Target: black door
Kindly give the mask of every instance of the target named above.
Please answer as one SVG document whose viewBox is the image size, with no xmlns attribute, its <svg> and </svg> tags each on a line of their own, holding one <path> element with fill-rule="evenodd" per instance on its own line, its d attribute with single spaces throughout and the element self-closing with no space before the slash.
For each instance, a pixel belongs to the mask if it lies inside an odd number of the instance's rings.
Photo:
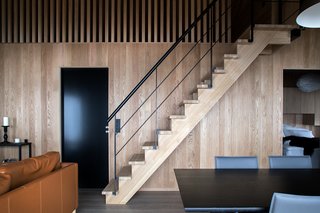
<svg viewBox="0 0 320 213">
<path fill-rule="evenodd" d="M 77 162 L 79 167 L 79 188 L 100 188 L 105 187 L 108 183 L 108 138 L 105 129 L 108 113 L 108 68 L 62 68 L 61 74 L 62 78 L 62 96 L 62 160 L 65 162 Z"/>
</svg>

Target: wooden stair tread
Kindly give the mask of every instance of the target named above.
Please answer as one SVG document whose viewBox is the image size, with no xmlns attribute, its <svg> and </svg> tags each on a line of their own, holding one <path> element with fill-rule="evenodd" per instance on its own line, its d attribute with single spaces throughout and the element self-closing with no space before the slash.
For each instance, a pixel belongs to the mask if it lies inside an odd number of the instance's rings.
<svg viewBox="0 0 320 213">
<path fill-rule="evenodd" d="M 169 118 L 172 119 L 186 119 L 186 116 L 184 115 L 170 115 Z"/>
<path fill-rule="evenodd" d="M 183 104 L 198 104 L 199 102 L 199 100 L 185 100 L 184 99 Z"/>
<path fill-rule="evenodd" d="M 145 142 L 142 147 L 143 150 L 154 150 L 158 148 L 158 146 L 157 146 L 155 141 L 147 141 L 149 142 Z"/>
<path fill-rule="evenodd" d="M 254 28 L 254 30 L 267 30 L 282 31 L 286 31 L 299 28 L 299 26 L 297 25 L 278 25 L 262 24 L 256 24 Z"/>
<path fill-rule="evenodd" d="M 215 69 L 214 67 L 213 73 L 216 74 L 225 74 L 226 72 L 224 68 L 222 67 L 216 67 Z"/>
<path fill-rule="evenodd" d="M 111 195 L 115 192 L 116 194 L 118 191 L 118 186 L 116 184 L 117 182 L 113 179 L 111 180 L 110 180 L 108 185 L 103 189 L 102 194 L 103 195 Z"/>
<path fill-rule="evenodd" d="M 170 130 L 158 130 L 158 135 L 168 135 L 172 134 L 172 131 Z"/>
<path fill-rule="evenodd" d="M 239 55 L 237 54 L 224 54 L 224 59 L 238 59 L 239 57 Z"/>
<path fill-rule="evenodd" d="M 130 165 L 126 166 L 124 166 L 120 171 L 118 175 L 120 181 L 121 180 L 130 180 L 132 176 L 132 166 Z"/>
<path fill-rule="evenodd" d="M 205 89 L 209 88 L 209 85 L 207 84 L 202 83 L 204 84 L 198 84 L 197 87 L 199 89 Z"/>
<path fill-rule="evenodd" d="M 250 43 L 248 39 L 237 39 L 236 43 L 242 45 L 246 45 L 251 44 L 251 41 Z"/>
<path fill-rule="evenodd" d="M 145 155 L 143 154 L 134 154 L 129 161 L 129 165 L 141 165 L 145 163 Z"/>
</svg>

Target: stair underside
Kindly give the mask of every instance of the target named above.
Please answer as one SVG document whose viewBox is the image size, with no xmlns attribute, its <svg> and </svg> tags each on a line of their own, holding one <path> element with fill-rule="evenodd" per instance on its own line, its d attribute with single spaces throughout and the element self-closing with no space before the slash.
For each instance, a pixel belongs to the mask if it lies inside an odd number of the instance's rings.
<svg viewBox="0 0 320 213">
<path fill-rule="evenodd" d="M 268 30 L 264 27 L 263 30 L 259 30 L 255 31 L 255 41 L 250 45 L 239 45 L 237 54 L 239 58 L 225 61 L 224 67 L 225 75 L 215 75 L 213 88 L 209 89 L 203 89 L 199 95 L 197 104 L 186 104 L 185 118 L 176 122 L 178 122 L 170 132 L 172 134 L 164 134 L 158 135 L 158 150 L 145 150 L 145 165 L 132 165 L 132 176 L 131 180 L 119 181 L 119 192 L 117 196 L 106 196 L 106 204 L 126 204 L 131 198 L 143 185 L 149 178 L 161 165 L 200 121 L 219 100 L 255 59 L 265 48 L 269 44 L 286 44 L 290 43 L 290 32 L 283 30 Z"/>
</svg>

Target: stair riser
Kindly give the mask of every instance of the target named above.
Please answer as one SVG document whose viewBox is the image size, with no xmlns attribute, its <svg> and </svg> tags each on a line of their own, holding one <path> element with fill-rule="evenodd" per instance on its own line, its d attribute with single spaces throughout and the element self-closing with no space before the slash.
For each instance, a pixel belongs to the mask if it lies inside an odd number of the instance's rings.
<svg viewBox="0 0 320 213">
<path fill-rule="evenodd" d="M 161 144 L 162 142 L 167 140 L 171 138 L 171 135 L 158 135 L 159 147 L 160 150 L 162 145 L 163 147 L 163 144 Z"/>
<path fill-rule="evenodd" d="M 171 119 L 170 124 L 172 132 L 173 131 L 179 131 L 179 130 L 181 126 L 182 125 L 183 125 L 185 121 L 183 120 L 185 119 Z"/>
<path fill-rule="evenodd" d="M 185 115 L 189 115 L 191 113 L 194 106 L 192 106 L 196 104 L 184 104 L 184 113 Z"/>
</svg>

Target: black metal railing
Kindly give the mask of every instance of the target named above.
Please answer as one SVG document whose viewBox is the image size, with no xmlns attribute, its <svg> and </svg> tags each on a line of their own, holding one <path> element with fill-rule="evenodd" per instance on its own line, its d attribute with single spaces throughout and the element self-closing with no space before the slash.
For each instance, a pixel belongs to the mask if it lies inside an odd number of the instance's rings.
<svg viewBox="0 0 320 213">
<path fill-rule="evenodd" d="M 232 26 L 225 27 L 224 32 L 221 32 L 220 23 L 218 29 L 218 38 L 215 37 L 217 23 L 220 22 L 223 17 L 228 17 L 231 7 L 230 5 L 226 6 L 224 12 L 219 12 L 218 18 L 214 15 L 215 6 L 217 2 L 221 3 L 221 1 L 213 0 L 201 13 L 182 35 L 177 40 L 163 55 L 147 73 L 129 93 L 110 115 L 107 120 L 108 126 L 112 119 L 114 119 L 114 162 L 114 178 L 117 183 L 118 179 L 117 176 L 117 156 L 128 144 L 153 116 L 155 116 L 155 129 L 158 130 L 158 111 L 168 99 L 177 89 L 190 75 L 205 57 L 210 57 L 210 61 L 208 70 L 211 72 L 213 67 L 213 47 L 218 43 L 222 41 L 222 37 L 227 37 Z M 205 17 L 209 26 L 207 32 L 202 32 L 196 43 L 194 43 L 191 47 L 174 66 L 162 80 L 159 80 L 158 72 L 159 68 L 164 62 L 177 48 L 186 38 L 190 33 Z M 204 41 L 204 36 L 208 37 L 210 42 L 205 44 L 207 48 L 200 57 L 191 67 L 183 77 L 174 85 L 172 89 L 163 100 L 158 101 L 158 90 L 164 83 L 199 45 Z M 125 122 L 121 125 L 117 115 L 124 107 L 128 102 L 146 82 L 154 74 L 155 86 L 153 90 L 147 95 L 140 105 L 136 108 Z M 133 132 L 117 150 L 117 136 L 129 123 L 133 118 L 141 109 L 154 95 L 155 97 L 155 108 L 137 128 Z M 253 32 L 254 24 L 254 5 L 252 0 L 250 11 L 251 11 L 251 19 L 250 24 L 251 32 L 249 41 L 253 41 L 254 37 Z M 155 136 L 155 142 L 154 146 L 158 146 L 157 133 Z M 118 189 L 114 189 L 115 193 Z M 119 185 L 115 184 L 115 187 Z"/>
<path fill-rule="evenodd" d="M 151 69 L 140 81 L 132 90 L 127 96 L 119 105 L 110 115 L 107 120 L 107 123 L 109 123 L 121 109 L 143 84 L 157 69 L 169 55 L 182 41 L 191 31 L 196 25 L 209 11 L 213 6 L 217 0 L 213 0 L 208 6 L 196 19 L 183 33 L 171 47 L 166 52 L 157 62 Z"/>
<path fill-rule="evenodd" d="M 157 121 L 157 113 L 160 108 L 164 103 L 190 74 L 199 64 L 203 59 L 205 57 L 210 53 L 210 68 L 208 69 L 211 73 L 212 63 L 212 49 L 214 45 L 218 42 L 222 40 L 221 37 L 225 36 L 225 38 L 230 27 L 226 28 L 224 33 L 220 32 L 217 40 L 213 41 L 213 33 L 216 23 L 220 21 L 223 16 L 226 17 L 230 7 L 227 7 L 223 13 L 219 13 L 218 19 L 213 15 L 214 13 L 213 11 L 215 7 L 217 0 L 213 0 L 208 5 L 187 29 L 183 33 L 171 47 L 165 53 L 155 64 L 150 70 L 139 82 L 130 92 L 128 95 L 110 115 L 107 120 L 108 124 L 113 119 L 115 119 L 114 126 L 115 124 L 114 137 L 114 177 L 116 184 L 118 180 L 117 175 L 117 156 L 132 139 L 143 126 L 149 121 L 152 116 L 156 115 L 156 123 Z M 210 26 L 207 32 L 204 32 L 197 41 L 187 52 L 181 59 L 165 77 L 158 83 L 158 71 L 159 67 L 178 46 L 185 38 L 197 25 L 201 21 L 206 17 L 208 22 L 209 21 L 208 25 Z M 192 67 L 187 73 L 174 87 L 164 99 L 158 103 L 158 89 L 169 77 L 177 68 L 198 45 L 203 41 L 205 36 L 208 36 L 210 41 L 209 45 L 206 45 L 209 47 L 196 63 Z M 120 132 L 129 122 L 133 117 L 141 108 L 154 94 L 156 97 L 156 107 L 137 129 L 121 147 L 117 151 L 117 136 Z M 131 115 L 128 120 L 127 119 L 121 127 L 120 120 L 116 117 L 119 112 L 139 89 L 154 73 L 155 75 L 155 88 L 151 92 L 145 99 L 134 111 Z M 117 184 L 115 185 L 115 191 L 117 191 Z M 157 138 L 155 141 L 157 147 Z M 157 122 L 156 125 L 156 130 L 157 128 Z"/>
</svg>

